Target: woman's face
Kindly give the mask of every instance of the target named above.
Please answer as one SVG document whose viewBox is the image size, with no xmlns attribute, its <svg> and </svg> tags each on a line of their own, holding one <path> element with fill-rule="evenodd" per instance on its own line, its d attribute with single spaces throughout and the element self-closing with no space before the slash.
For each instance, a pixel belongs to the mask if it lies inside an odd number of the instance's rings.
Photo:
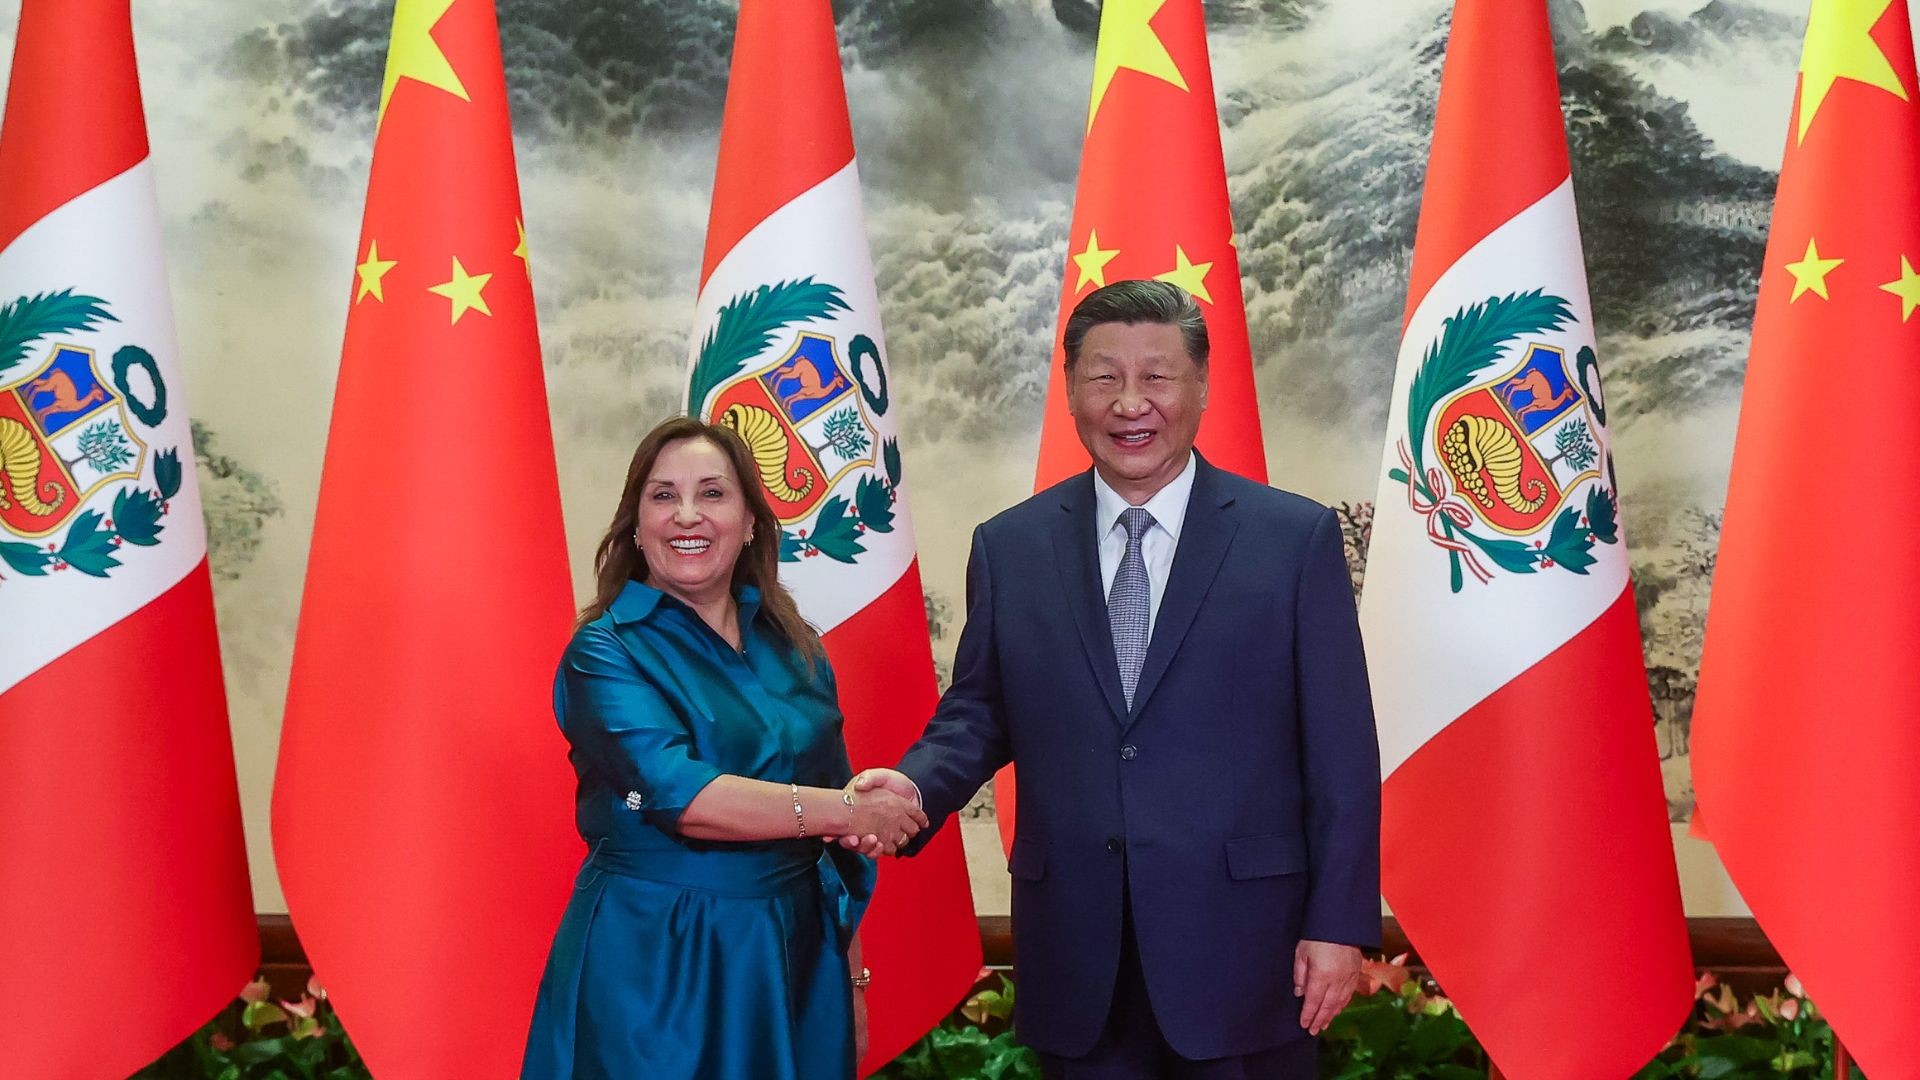
<svg viewBox="0 0 1920 1080">
<path fill-rule="evenodd" d="M 644 483 L 639 508 L 637 542 L 649 569 L 648 584 L 693 606 L 718 599 L 727 592 L 734 566 L 744 545 L 752 538 L 753 525 L 750 511 L 728 456 L 706 438 L 688 438 L 668 444 L 660 453 Z"/>
</svg>

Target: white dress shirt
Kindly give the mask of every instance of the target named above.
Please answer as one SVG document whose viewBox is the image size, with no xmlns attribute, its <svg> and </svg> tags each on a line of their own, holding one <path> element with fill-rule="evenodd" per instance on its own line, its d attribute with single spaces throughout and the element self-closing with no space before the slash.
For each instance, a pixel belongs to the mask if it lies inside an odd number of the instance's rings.
<svg viewBox="0 0 1920 1080">
<path fill-rule="evenodd" d="M 1155 521 L 1142 537 L 1142 555 L 1150 582 L 1149 641 L 1168 581 L 1197 469 L 1196 458 L 1191 452 L 1186 466 L 1177 476 L 1142 504 Z M 1113 582 L 1126 549 L 1127 533 L 1119 521 L 1121 513 L 1131 505 L 1108 484 L 1095 469 L 1093 477 L 1096 503 L 1095 511 L 1103 603 L 1111 593 Z"/>
</svg>

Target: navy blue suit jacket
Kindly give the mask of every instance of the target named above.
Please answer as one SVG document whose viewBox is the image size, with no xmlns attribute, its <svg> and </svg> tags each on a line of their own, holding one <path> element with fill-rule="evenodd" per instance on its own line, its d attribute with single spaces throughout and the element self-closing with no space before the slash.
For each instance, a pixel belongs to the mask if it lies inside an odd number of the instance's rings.
<svg viewBox="0 0 1920 1080">
<path fill-rule="evenodd" d="M 1156 1017 L 1171 1047 L 1194 1060 L 1252 1053 L 1304 1036 L 1290 978 L 1295 947 L 1302 938 L 1376 947 L 1381 927 L 1378 894 L 1379 762 L 1362 647 L 1337 517 L 1318 504 L 1201 462 L 1131 711 L 1126 709 L 1101 588 L 1091 472 L 1080 474 L 991 519 L 974 532 L 967 577 L 967 618 L 957 648 L 952 686 L 900 768 L 918 784 L 935 828 L 1010 760 L 1020 770 L 1017 834 L 1010 856 L 1020 1036 L 1038 1051 L 1074 1058 L 1092 1049 L 1108 1016 L 1120 950 L 1123 889 L 1130 896 L 1141 961 Z"/>
</svg>

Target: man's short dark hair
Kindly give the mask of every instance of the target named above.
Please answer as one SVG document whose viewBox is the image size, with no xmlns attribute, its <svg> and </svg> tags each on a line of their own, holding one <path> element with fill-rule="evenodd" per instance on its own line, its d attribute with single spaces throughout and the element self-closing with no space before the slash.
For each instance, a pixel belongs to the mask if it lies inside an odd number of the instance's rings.
<svg viewBox="0 0 1920 1080">
<path fill-rule="evenodd" d="M 1067 320 L 1063 337 L 1066 370 L 1071 371 L 1077 362 L 1085 336 L 1095 326 L 1109 323 L 1138 324 L 1143 323 L 1175 325 L 1180 329 L 1187 354 L 1203 374 L 1207 371 L 1210 345 L 1205 321 L 1199 305 L 1187 291 L 1172 283 L 1150 280 L 1122 280 L 1096 289 L 1077 304 Z"/>
</svg>

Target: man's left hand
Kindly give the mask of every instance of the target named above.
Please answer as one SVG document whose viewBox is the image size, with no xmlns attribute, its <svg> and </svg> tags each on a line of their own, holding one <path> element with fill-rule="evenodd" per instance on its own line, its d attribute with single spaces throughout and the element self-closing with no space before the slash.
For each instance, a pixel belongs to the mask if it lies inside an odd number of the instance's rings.
<svg viewBox="0 0 1920 1080">
<path fill-rule="evenodd" d="M 1357 947 L 1329 942 L 1302 940 L 1297 944 L 1293 968 L 1294 993 L 1304 999 L 1300 1023 L 1311 1035 L 1319 1035 L 1348 1003 L 1359 986 L 1363 954 Z"/>
</svg>

